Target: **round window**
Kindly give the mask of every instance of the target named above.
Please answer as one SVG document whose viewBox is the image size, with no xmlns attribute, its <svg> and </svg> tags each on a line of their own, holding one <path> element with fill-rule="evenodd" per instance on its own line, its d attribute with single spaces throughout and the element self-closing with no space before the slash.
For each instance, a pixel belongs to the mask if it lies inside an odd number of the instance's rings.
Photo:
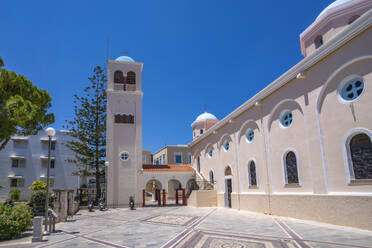
<svg viewBox="0 0 372 248">
<path fill-rule="evenodd" d="M 280 120 L 281 125 L 284 127 L 289 127 L 291 124 L 293 120 L 292 113 L 292 112 L 288 110 L 286 111 L 285 111 Z"/>
<path fill-rule="evenodd" d="M 211 158 L 213 155 L 213 149 L 211 148 L 208 152 L 209 157 Z"/>
<path fill-rule="evenodd" d="M 227 141 L 229 140 L 225 141 L 224 146 L 225 151 L 228 151 L 229 149 L 229 141 Z"/>
<path fill-rule="evenodd" d="M 343 100 L 348 101 L 352 101 L 359 97 L 362 93 L 364 89 L 364 83 L 362 79 L 360 78 L 355 78 L 351 80 L 344 84 L 341 90 L 340 94 Z"/>
<path fill-rule="evenodd" d="M 254 133 L 253 129 L 248 129 L 245 135 L 247 140 L 249 143 L 253 141 L 254 137 Z"/>
<path fill-rule="evenodd" d="M 127 152 L 122 152 L 120 155 L 120 159 L 123 161 L 125 161 L 129 160 L 129 153 Z"/>
</svg>

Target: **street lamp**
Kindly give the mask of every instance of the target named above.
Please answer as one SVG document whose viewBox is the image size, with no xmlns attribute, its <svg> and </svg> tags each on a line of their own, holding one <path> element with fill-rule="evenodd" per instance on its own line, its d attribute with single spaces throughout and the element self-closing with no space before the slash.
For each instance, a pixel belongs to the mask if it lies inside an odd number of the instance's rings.
<svg viewBox="0 0 372 248">
<path fill-rule="evenodd" d="M 45 226 L 44 235 L 49 235 L 49 232 L 47 231 L 48 219 L 49 199 L 49 188 L 50 172 L 50 168 L 51 154 L 50 156 L 51 150 L 51 143 L 52 137 L 54 137 L 56 133 L 55 129 L 51 127 L 48 127 L 45 131 L 45 132 L 48 137 L 48 156 L 47 173 L 46 192 L 45 211 Z"/>
<path fill-rule="evenodd" d="M 107 171 L 110 164 L 109 161 L 105 161 L 105 190 L 104 194 L 105 200 L 105 205 L 107 208 Z"/>
</svg>

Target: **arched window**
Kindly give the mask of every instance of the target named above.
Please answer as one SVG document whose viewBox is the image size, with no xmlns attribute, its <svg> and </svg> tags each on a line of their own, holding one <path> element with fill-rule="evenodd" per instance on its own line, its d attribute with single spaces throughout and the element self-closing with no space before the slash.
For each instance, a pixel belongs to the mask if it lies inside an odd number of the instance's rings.
<svg viewBox="0 0 372 248">
<path fill-rule="evenodd" d="M 320 47 L 322 44 L 323 46 L 323 40 L 322 35 L 318 35 L 314 40 L 315 45 L 316 49 Z"/>
<path fill-rule="evenodd" d="M 254 161 L 251 161 L 248 166 L 249 183 L 249 186 L 257 186 L 257 180 L 256 171 L 256 167 Z"/>
<path fill-rule="evenodd" d="M 298 171 L 297 164 L 297 160 L 296 156 L 294 152 L 291 151 L 287 153 L 285 157 L 285 165 L 286 183 L 289 184 L 295 184 L 299 183 Z"/>
<path fill-rule="evenodd" d="M 127 115 L 126 114 L 122 114 L 121 119 L 121 123 L 127 123 Z"/>
<path fill-rule="evenodd" d="M 209 158 L 212 158 L 213 154 L 213 148 L 211 148 L 208 150 L 208 154 Z"/>
<path fill-rule="evenodd" d="M 230 166 L 227 166 L 225 169 L 225 176 L 231 176 L 232 174 Z"/>
<path fill-rule="evenodd" d="M 115 123 L 120 123 L 120 114 L 115 114 Z"/>
<path fill-rule="evenodd" d="M 136 84 L 136 75 L 133 71 L 129 71 L 127 74 L 127 84 Z"/>
<path fill-rule="evenodd" d="M 223 145 L 225 151 L 228 151 L 230 146 L 228 145 L 230 144 L 229 140 L 226 140 Z"/>
<path fill-rule="evenodd" d="M 210 170 L 209 175 L 209 180 L 212 185 L 214 184 L 214 175 L 212 170 Z"/>
<path fill-rule="evenodd" d="M 356 135 L 351 139 L 350 144 L 350 152 L 352 163 L 354 175 L 355 179 L 372 179 L 372 144 L 369 136 L 363 133 L 361 133 Z"/>
<path fill-rule="evenodd" d="M 352 23 L 360 17 L 359 15 L 355 15 L 351 17 L 350 18 L 348 22 L 348 24 L 351 24 Z"/>
<path fill-rule="evenodd" d="M 127 118 L 128 119 L 127 123 L 129 123 L 133 124 L 134 122 L 134 116 L 135 115 L 129 114 Z"/>
<path fill-rule="evenodd" d="M 198 155 L 197 160 L 197 170 L 199 174 L 200 172 L 200 158 Z"/>
<path fill-rule="evenodd" d="M 124 83 L 124 79 L 123 72 L 119 70 L 117 71 L 115 71 L 114 74 L 114 83 Z"/>
</svg>

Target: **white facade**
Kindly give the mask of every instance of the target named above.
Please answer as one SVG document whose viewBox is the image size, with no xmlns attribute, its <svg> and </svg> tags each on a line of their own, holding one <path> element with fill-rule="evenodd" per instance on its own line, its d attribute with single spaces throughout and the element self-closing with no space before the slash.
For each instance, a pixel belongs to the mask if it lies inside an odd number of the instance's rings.
<svg viewBox="0 0 372 248">
<path fill-rule="evenodd" d="M 300 37 L 305 58 L 277 79 L 192 141 L 190 145 L 193 157 L 192 165 L 206 179 L 213 173 L 214 187 L 217 192 L 217 206 L 306 219 L 341 225 L 345 225 L 372 230 L 372 134 L 371 98 L 372 94 L 372 0 L 350 0 L 341 8 L 329 9 L 306 30 Z M 317 36 L 324 37 L 318 44 Z"/>
<path fill-rule="evenodd" d="M 24 137 L 12 137 L 11 141 L 6 146 L 0 153 L 0 179 L 3 187 L 0 191 L 0 200 L 6 200 L 10 189 L 17 188 L 21 190 L 21 200 L 28 200 L 30 195 L 28 187 L 32 185 L 32 182 L 37 180 L 46 181 L 47 170 L 48 142 L 48 138 L 44 131 L 40 131 L 37 135 Z M 71 175 L 76 169 L 76 165 L 65 161 L 68 159 L 73 159 L 74 155 L 72 151 L 64 145 L 73 138 L 64 131 L 56 131 L 56 135 L 53 139 L 54 144 L 51 151 L 52 163 L 50 173 L 53 184 L 50 189 L 71 189 L 76 190 L 79 186 L 79 177 Z"/>
</svg>

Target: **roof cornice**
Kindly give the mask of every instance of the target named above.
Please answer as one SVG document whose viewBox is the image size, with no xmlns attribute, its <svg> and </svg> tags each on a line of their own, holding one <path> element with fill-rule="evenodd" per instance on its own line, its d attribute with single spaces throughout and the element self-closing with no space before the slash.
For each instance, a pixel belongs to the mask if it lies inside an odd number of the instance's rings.
<svg viewBox="0 0 372 248">
<path fill-rule="evenodd" d="M 131 65 L 140 66 L 141 70 L 142 73 L 143 67 L 143 63 L 141 62 L 129 62 L 121 61 L 111 60 L 107 60 L 107 64 L 108 62 L 111 63 L 118 64 L 122 64 Z"/>
<path fill-rule="evenodd" d="M 224 126 L 228 124 L 230 120 L 232 120 L 250 108 L 254 107 L 255 103 L 262 101 L 272 93 L 293 79 L 299 74 L 309 69 L 318 62 L 342 46 L 351 39 L 369 28 L 372 24 L 372 10 L 369 10 L 354 22 L 334 36 L 334 37 L 320 47 L 310 55 L 306 57 L 258 93 L 240 106 L 206 131 L 205 133 L 189 143 L 190 148 L 195 145 Z"/>
</svg>

